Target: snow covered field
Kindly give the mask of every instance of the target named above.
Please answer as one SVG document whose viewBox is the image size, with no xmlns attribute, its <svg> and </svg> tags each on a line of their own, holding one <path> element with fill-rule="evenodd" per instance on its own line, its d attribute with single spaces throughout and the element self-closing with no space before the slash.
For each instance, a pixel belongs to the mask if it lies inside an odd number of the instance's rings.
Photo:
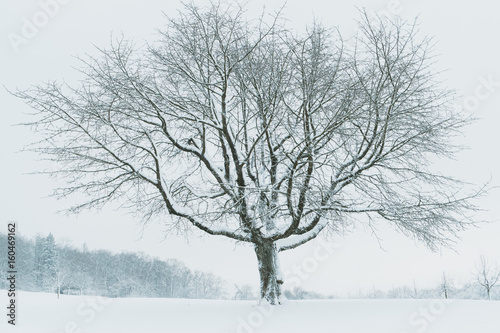
<svg viewBox="0 0 500 333">
<path fill-rule="evenodd" d="M 0 325 L 0 332 L 59 333 L 127 333 L 131 332 L 194 333 L 314 333 L 318 332 L 347 333 L 361 332 L 372 333 L 500 333 L 500 301 L 480 301 L 458 300 L 446 302 L 442 300 L 345 300 L 289 301 L 285 305 L 274 308 L 267 306 L 257 306 L 255 301 L 221 301 L 203 300 L 126 298 L 122 299 L 110 299 L 87 296 L 62 296 L 59 300 L 52 294 L 20 292 L 17 301 L 17 326 L 7 325 L 7 317 L 4 313 Z M 6 314 L 7 296 L 6 290 L 0 290 L 2 306 Z"/>
</svg>

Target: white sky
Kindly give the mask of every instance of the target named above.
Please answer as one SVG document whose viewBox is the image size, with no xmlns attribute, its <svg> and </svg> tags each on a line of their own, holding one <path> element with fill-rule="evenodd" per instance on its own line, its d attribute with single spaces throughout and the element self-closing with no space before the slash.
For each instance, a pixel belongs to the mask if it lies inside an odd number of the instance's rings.
<svg viewBox="0 0 500 333">
<path fill-rule="evenodd" d="M 397 1 L 357 1 L 289 0 L 285 12 L 293 25 L 300 29 L 314 18 L 329 26 L 337 25 L 346 37 L 354 32 L 357 7 L 380 13 L 397 13 L 410 20 L 419 15 L 422 33 L 435 36 L 438 67 L 449 70 L 443 75 L 450 86 L 456 89 L 462 97 L 457 101 L 480 119 L 466 131 L 461 143 L 467 144 L 471 149 L 459 154 L 453 163 L 442 163 L 443 170 L 475 183 L 482 183 L 492 177 L 494 185 L 499 185 L 500 174 L 498 153 L 500 113 L 500 5 L 488 0 L 460 1 L 401 0 Z M 91 249 L 104 248 L 116 251 L 140 251 L 163 258 L 178 258 L 192 268 L 213 272 L 235 283 L 250 283 L 257 287 L 258 277 L 255 256 L 252 248 L 235 244 L 222 238 L 195 235 L 188 241 L 181 236 L 163 234 L 161 226 L 153 223 L 143 229 L 132 216 L 110 207 L 100 212 L 85 213 L 78 216 L 67 216 L 55 213 L 78 200 L 58 201 L 47 197 L 57 182 L 44 176 L 25 174 L 45 167 L 33 154 L 18 152 L 37 137 L 26 128 L 13 125 L 30 119 L 25 115 L 30 109 L 0 88 L 2 117 L 0 123 L 1 188 L 0 195 L 1 226 L 10 221 L 18 221 L 20 233 L 29 237 L 52 232 L 57 239 L 80 246 L 85 242 Z M 112 32 L 134 38 L 138 44 L 154 39 L 155 29 L 163 26 L 165 22 L 162 11 L 172 17 L 180 6 L 178 1 L 59 0 L 59 8 L 43 23 L 43 1 L 25 0 L 21 1 L 5 0 L 0 3 L 0 83 L 10 89 L 23 88 L 49 80 L 65 80 L 70 83 L 78 79 L 78 73 L 72 68 L 79 63 L 73 56 L 96 52 L 93 45 L 107 47 Z M 289 274 L 289 281 L 300 281 L 304 288 L 344 296 L 375 287 L 385 289 L 405 284 L 421 287 L 433 286 L 440 280 L 443 270 L 459 284 L 471 280 L 475 262 L 481 253 L 500 263 L 500 233 L 498 191 L 493 191 L 479 203 L 486 211 L 478 215 L 478 220 L 487 219 L 493 223 L 464 232 L 454 252 L 449 250 L 433 253 L 385 226 L 380 225 L 379 240 L 361 227 L 344 237 L 332 239 L 336 246 L 327 257 L 317 241 L 281 255 L 283 271 L 291 271 L 293 266 L 304 266 L 308 272 Z M 26 21 L 33 22 L 33 18 L 43 25 L 15 50 L 9 39 L 15 34 L 22 36 L 22 29 Z M 264 1 L 249 0 L 249 11 L 258 13 Z M 267 1 L 267 8 L 274 9 L 281 5 L 282 1 Z"/>
</svg>

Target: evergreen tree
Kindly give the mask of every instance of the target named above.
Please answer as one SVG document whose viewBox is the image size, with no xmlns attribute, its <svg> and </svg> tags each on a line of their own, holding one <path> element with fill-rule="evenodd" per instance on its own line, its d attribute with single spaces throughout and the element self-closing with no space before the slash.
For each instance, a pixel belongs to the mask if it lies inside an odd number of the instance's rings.
<svg viewBox="0 0 500 333">
<path fill-rule="evenodd" d="M 33 269 L 32 271 L 35 288 L 39 290 L 43 287 L 43 266 L 42 261 L 43 251 L 45 240 L 44 238 L 37 236 L 35 241 L 35 245 L 33 263 Z"/>
<path fill-rule="evenodd" d="M 51 232 L 44 240 L 41 254 L 40 259 L 41 287 L 46 290 L 49 290 L 55 286 L 57 282 L 58 264 L 58 255 L 54 238 Z"/>
</svg>

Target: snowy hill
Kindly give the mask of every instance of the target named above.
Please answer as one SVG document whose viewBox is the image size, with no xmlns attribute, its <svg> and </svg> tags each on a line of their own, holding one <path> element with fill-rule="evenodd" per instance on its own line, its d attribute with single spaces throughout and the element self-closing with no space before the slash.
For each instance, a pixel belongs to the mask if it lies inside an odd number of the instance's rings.
<svg viewBox="0 0 500 333">
<path fill-rule="evenodd" d="M 5 313 L 0 324 L 0 332 L 103 333 L 155 332 L 182 333 L 294 333 L 311 332 L 366 333 L 496 333 L 500 332 L 500 301 L 484 301 L 454 300 L 446 302 L 442 300 L 341 300 L 289 301 L 285 305 L 274 308 L 267 306 L 257 306 L 255 301 L 226 301 L 170 299 L 123 298 L 111 299 L 88 296 L 62 296 L 58 300 L 54 294 L 20 292 L 17 301 L 17 326 L 7 325 Z M 7 305 L 7 291 L 0 290 L 2 304 Z"/>
</svg>

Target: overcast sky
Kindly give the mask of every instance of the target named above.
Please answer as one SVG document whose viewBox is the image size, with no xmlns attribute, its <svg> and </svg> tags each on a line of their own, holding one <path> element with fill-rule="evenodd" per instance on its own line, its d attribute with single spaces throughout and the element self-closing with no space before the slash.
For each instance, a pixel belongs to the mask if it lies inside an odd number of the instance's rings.
<svg viewBox="0 0 500 333">
<path fill-rule="evenodd" d="M 454 162 L 439 162 L 442 172 L 452 174 L 479 185 L 492 177 L 492 185 L 499 186 L 500 100 L 500 5 L 489 0 L 461 1 L 402 0 L 398 1 L 360 1 L 288 0 L 284 14 L 298 30 L 316 18 L 328 26 L 338 26 L 345 37 L 353 34 L 359 7 L 381 15 L 398 14 L 409 21 L 419 16 L 421 34 L 435 36 L 436 67 L 447 71 L 442 76 L 450 87 L 458 91 L 457 105 L 480 119 L 465 131 L 459 142 L 469 146 L 469 150 L 460 153 Z M 1 231 L 6 232 L 7 221 L 17 221 L 20 234 L 30 237 L 52 233 L 58 241 L 81 246 L 85 242 L 90 249 L 104 248 L 116 251 L 140 251 L 162 258 L 178 258 L 192 268 L 213 272 L 233 283 L 250 283 L 257 287 L 258 275 L 254 251 L 251 247 L 238 245 L 228 240 L 195 234 L 189 238 L 164 233 L 161 225 L 152 223 L 143 228 L 131 215 L 112 207 L 75 216 L 67 216 L 56 213 L 76 202 L 78 198 L 58 201 L 48 196 L 58 182 L 44 176 L 26 174 L 49 167 L 32 154 L 18 152 L 28 143 L 36 140 L 36 135 L 27 128 L 13 125 L 29 120 L 27 107 L 1 88 L 0 155 L 1 159 L 0 186 Z M 304 288 L 342 296 L 376 288 L 385 289 L 405 284 L 424 288 L 437 284 L 444 270 L 459 285 L 473 278 L 474 264 L 481 253 L 500 263 L 500 222 L 499 191 L 493 191 L 478 203 L 485 211 L 477 215 L 477 220 L 492 220 L 490 224 L 464 232 L 454 251 L 443 249 L 436 254 L 381 224 L 376 237 L 361 225 L 349 234 L 330 239 L 331 248 L 324 248 L 324 243 L 316 241 L 282 254 L 282 269 L 293 283 L 300 283 Z M 173 17 L 180 6 L 178 1 L 68 0 L 5 0 L 0 2 L 0 83 L 9 89 L 22 88 L 49 80 L 64 80 L 70 83 L 79 79 L 79 73 L 73 69 L 79 65 L 76 55 L 95 54 L 95 46 L 108 46 L 111 32 L 135 39 L 138 45 L 155 39 L 155 30 L 165 24 L 164 13 Z M 264 2 L 248 0 L 249 12 L 258 14 Z M 266 1 L 269 10 L 281 7 L 283 1 Z"/>
</svg>

